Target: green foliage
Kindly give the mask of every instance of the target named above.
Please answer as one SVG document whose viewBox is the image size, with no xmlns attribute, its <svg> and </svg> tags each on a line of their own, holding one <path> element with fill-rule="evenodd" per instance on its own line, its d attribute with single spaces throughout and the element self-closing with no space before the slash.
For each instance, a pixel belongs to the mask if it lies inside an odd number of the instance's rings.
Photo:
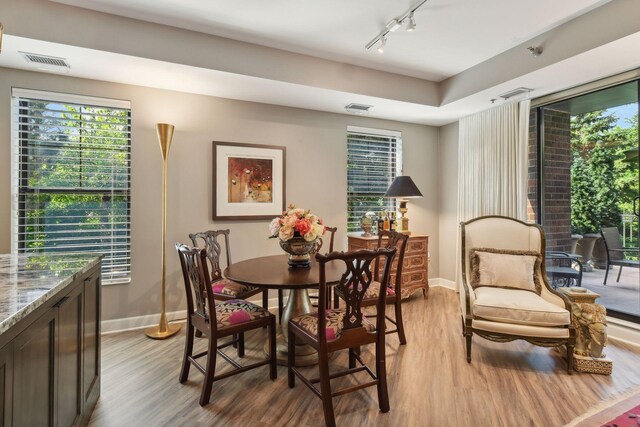
<svg viewBox="0 0 640 427">
<path fill-rule="evenodd" d="M 637 161 L 629 162 L 625 160 L 625 152 L 638 146 L 637 114 L 630 122 L 631 127 L 623 128 L 615 125 L 617 118 L 614 114 L 601 110 L 571 117 L 571 146 L 573 159 L 571 169 L 572 232 L 581 234 L 598 232 L 601 227 L 610 226 L 621 227 L 621 212 L 631 212 L 633 200 L 638 194 L 638 168 Z"/>
</svg>

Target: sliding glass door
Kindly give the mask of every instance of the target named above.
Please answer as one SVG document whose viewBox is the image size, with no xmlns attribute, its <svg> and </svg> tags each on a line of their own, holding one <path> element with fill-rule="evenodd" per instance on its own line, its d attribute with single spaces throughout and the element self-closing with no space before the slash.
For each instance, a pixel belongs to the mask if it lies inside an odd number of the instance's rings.
<svg viewBox="0 0 640 427">
<path fill-rule="evenodd" d="M 537 152 L 537 161 L 532 160 L 536 185 L 532 195 L 532 210 L 546 231 L 550 278 L 554 286 L 581 286 L 601 294 L 599 301 L 612 315 L 640 323 L 640 277 L 638 244 L 640 233 L 638 218 L 639 201 L 638 114 L 639 81 L 632 82 L 571 98 L 535 109 L 532 113 L 535 137 L 531 152 Z"/>
</svg>

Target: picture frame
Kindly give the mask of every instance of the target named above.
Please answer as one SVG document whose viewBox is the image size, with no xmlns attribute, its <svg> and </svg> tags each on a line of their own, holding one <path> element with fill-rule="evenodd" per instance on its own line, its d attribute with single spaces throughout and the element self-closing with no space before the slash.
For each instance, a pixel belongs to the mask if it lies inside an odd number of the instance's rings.
<svg viewBox="0 0 640 427">
<path fill-rule="evenodd" d="M 286 147 L 268 145 L 213 141 L 213 220 L 256 220 L 271 219 L 282 214 L 286 205 L 285 197 L 286 191 Z"/>
</svg>

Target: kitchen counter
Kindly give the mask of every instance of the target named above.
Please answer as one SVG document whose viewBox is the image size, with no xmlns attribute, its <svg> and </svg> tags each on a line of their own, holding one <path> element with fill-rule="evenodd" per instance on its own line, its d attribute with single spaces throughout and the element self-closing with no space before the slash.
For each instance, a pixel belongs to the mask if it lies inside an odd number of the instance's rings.
<svg viewBox="0 0 640 427">
<path fill-rule="evenodd" d="M 77 277 L 87 272 L 100 263 L 100 257 L 95 255 L 75 254 L 53 255 L 0 254 L 0 335 L 9 329 L 48 300 L 54 297 Z"/>
</svg>

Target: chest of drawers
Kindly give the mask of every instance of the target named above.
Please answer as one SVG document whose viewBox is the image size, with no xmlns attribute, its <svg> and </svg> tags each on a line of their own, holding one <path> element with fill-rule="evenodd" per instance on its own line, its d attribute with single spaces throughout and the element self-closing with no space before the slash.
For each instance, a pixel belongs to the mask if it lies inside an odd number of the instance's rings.
<svg viewBox="0 0 640 427">
<path fill-rule="evenodd" d="M 422 290 L 425 297 L 429 289 L 428 280 L 428 236 L 417 234 L 409 237 L 405 254 L 402 271 L 402 299 L 406 299 L 418 290 Z M 348 236 L 348 251 L 363 249 L 375 249 L 378 245 L 378 236 L 366 237 L 362 237 L 360 233 L 350 233 Z M 391 279 L 395 283 L 395 276 L 397 269 L 397 260 L 392 264 Z"/>
</svg>

